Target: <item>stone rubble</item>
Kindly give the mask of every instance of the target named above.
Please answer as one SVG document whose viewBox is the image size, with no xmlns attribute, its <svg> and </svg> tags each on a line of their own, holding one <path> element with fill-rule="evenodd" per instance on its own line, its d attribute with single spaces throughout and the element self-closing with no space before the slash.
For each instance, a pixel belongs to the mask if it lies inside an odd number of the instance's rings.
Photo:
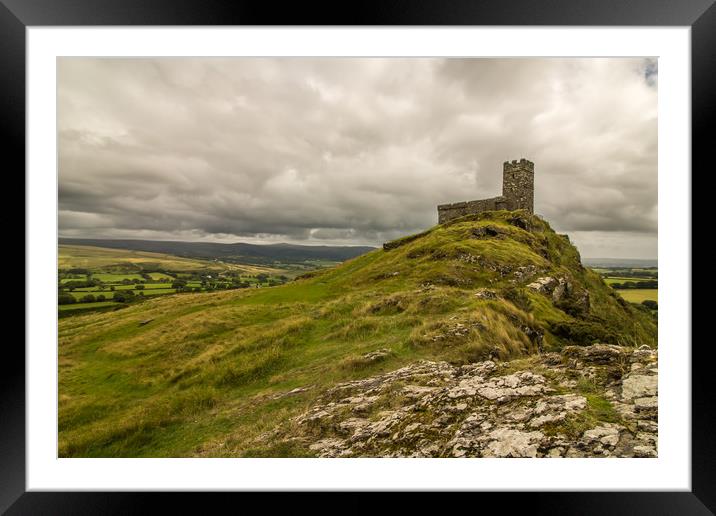
<svg viewBox="0 0 716 516">
<path fill-rule="evenodd" d="M 657 351 L 643 347 L 635 350 L 612 345 L 596 344 L 591 346 L 568 346 L 559 353 L 547 353 L 518 361 L 499 363 L 488 361 L 459 366 L 444 362 L 420 361 L 384 374 L 340 384 L 326 392 L 313 407 L 291 421 L 291 432 L 278 429 L 270 435 L 274 438 L 298 441 L 320 457 L 657 457 Z"/>
<path fill-rule="evenodd" d="M 366 364 L 370 363 L 374 363 L 383 360 L 388 357 L 392 354 L 391 350 L 385 348 L 381 348 L 381 349 L 368 353 L 362 356 L 361 359 Z"/>
<path fill-rule="evenodd" d="M 311 389 L 311 385 L 307 387 L 298 387 L 286 392 L 278 393 L 272 396 L 271 395 L 271 399 L 279 399 L 290 396 L 294 396 L 305 392 Z"/>
</svg>

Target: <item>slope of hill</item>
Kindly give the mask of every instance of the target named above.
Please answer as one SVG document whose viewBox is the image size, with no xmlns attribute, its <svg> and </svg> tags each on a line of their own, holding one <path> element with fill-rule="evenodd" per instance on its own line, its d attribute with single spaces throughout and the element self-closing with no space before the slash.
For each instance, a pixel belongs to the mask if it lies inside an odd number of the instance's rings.
<svg viewBox="0 0 716 516">
<path fill-rule="evenodd" d="M 414 410 L 405 400 L 431 392 L 430 374 L 400 376 L 389 390 L 362 388 L 363 403 L 348 402 L 331 417 L 310 419 L 310 415 L 341 403 L 356 381 L 389 376 L 402 367 L 419 368 L 421 359 L 444 365 L 446 388 L 472 370 L 494 390 L 514 389 L 521 396 L 575 395 L 579 399 L 548 398 L 561 407 L 548 426 L 526 430 L 510 427 L 492 448 L 509 449 L 508 442 L 525 442 L 532 456 L 533 442 L 518 432 L 564 437 L 562 447 L 579 446 L 588 431 L 625 435 L 630 446 L 603 448 L 610 453 L 627 455 L 643 444 L 634 440 L 637 424 L 652 424 L 653 420 L 634 418 L 635 394 L 623 403 L 621 381 L 628 381 L 629 362 L 638 347 L 656 348 L 656 326 L 650 315 L 624 302 L 597 274 L 581 266 L 578 252 L 565 236 L 554 233 L 543 219 L 520 212 L 494 212 L 465 217 L 389 244 L 334 268 L 312 272 L 287 285 L 259 290 L 180 296 L 150 300 L 117 312 L 85 315 L 59 321 L 59 456 L 332 456 L 346 452 L 334 440 L 368 430 L 378 437 L 404 431 L 399 415 L 385 422 L 386 414 Z M 608 365 L 596 370 L 586 358 L 580 367 L 568 367 L 571 354 L 559 352 L 577 344 L 590 351 L 597 342 L 627 351 L 611 353 Z M 466 424 L 474 404 L 450 403 L 451 416 L 428 409 L 420 423 L 445 430 Z M 419 438 L 408 439 L 389 453 L 400 455 L 453 455 L 456 446 L 436 437 L 437 448 L 423 454 Z M 386 453 L 384 447 L 370 446 L 350 448 L 350 456 Z M 462 446 L 463 455 L 488 455 L 483 446 Z M 544 368 L 545 359 L 561 370 L 561 380 Z M 537 455 L 551 453 L 540 440 Z M 499 397 L 485 401 L 493 408 L 501 404 Z M 517 400 L 513 410 L 530 406 Z M 526 372 L 517 378 L 507 378 L 517 370 Z M 383 421 L 381 429 L 365 425 Z M 646 368 L 651 359 L 635 361 Z"/>
<path fill-rule="evenodd" d="M 259 245 L 243 243 L 226 244 L 222 243 L 167 241 L 129 240 L 94 239 L 59 238 L 60 244 L 92 246 L 110 248 L 162 253 L 183 257 L 205 259 L 219 259 L 251 264 L 295 263 L 318 260 L 340 262 L 360 255 L 375 249 L 373 247 L 359 246 L 315 246 L 284 244 Z"/>
</svg>

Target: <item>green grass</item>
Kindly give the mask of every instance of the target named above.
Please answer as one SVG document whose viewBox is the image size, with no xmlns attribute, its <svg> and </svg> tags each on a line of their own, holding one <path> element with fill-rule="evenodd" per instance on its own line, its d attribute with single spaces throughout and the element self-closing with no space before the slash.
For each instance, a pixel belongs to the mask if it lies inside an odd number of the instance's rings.
<svg viewBox="0 0 716 516">
<path fill-rule="evenodd" d="M 59 281 L 60 284 L 64 284 L 75 281 L 85 281 L 87 280 L 86 275 L 81 275 L 81 277 L 75 278 L 61 278 Z"/>
<path fill-rule="evenodd" d="M 649 300 L 658 301 L 658 289 L 623 289 L 618 291 L 619 295 L 627 301 L 634 303 L 640 303 L 645 300 Z"/>
<path fill-rule="evenodd" d="M 115 292 L 124 292 L 132 290 L 136 296 L 143 292 L 145 296 L 151 296 L 168 294 L 172 294 L 176 292 L 176 289 L 168 288 L 165 284 L 164 288 L 149 288 L 142 290 L 134 288 L 134 286 L 119 286 L 115 287 L 115 291 L 105 290 L 102 291 L 98 290 L 89 290 L 91 291 L 77 289 L 71 292 L 64 292 L 67 294 L 71 295 L 78 301 L 88 295 L 93 295 L 95 298 L 100 295 L 104 296 L 106 300 L 111 300 Z"/>
<path fill-rule="evenodd" d="M 68 311 L 66 312 L 81 310 L 111 306 L 119 305 L 120 304 L 115 302 L 109 301 L 102 301 L 104 302 L 81 303 L 69 304 L 63 305 L 59 305 L 59 312 Z"/>
<path fill-rule="evenodd" d="M 65 294 L 69 294 L 77 300 L 81 299 L 81 298 L 90 294 L 96 297 L 96 296 L 101 294 L 105 296 L 105 298 L 111 298 L 114 293 L 110 291 L 98 292 L 93 292 L 81 291 L 77 289 L 71 292 L 65 292 Z"/>
<path fill-rule="evenodd" d="M 124 280 L 138 280 L 143 281 L 142 275 L 138 274 L 122 274 L 100 273 L 93 273 L 92 277 L 104 283 L 120 283 Z"/>
<path fill-rule="evenodd" d="M 548 330 L 552 322 L 573 320 L 544 296 L 527 291 L 528 303 L 521 307 L 502 297 L 490 300 L 477 298 L 476 289 L 487 287 L 500 293 L 513 286 L 511 272 L 517 267 L 535 265 L 543 274 L 568 275 L 576 287 L 590 289 L 591 315 L 632 342 L 656 342 L 656 328 L 648 315 L 622 302 L 597 274 L 581 268 L 577 250 L 536 217 L 529 219 L 534 231 L 526 231 L 510 223 L 514 213 L 496 212 L 441 225 L 389 251 L 379 249 L 330 269 L 311 272 L 306 277 L 278 287 L 153 297 L 114 312 L 88 314 L 64 318 L 59 321 L 59 456 L 66 457 L 270 456 L 277 453 L 301 457 L 307 451 L 299 448 L 266 449 L 256 445 L 254 438 L 304 410 L 326 389 L 337 383 L 397 368 L 421 358 L 466 363 L 497 355 L 501 360 L 530 355 L 538 349 L 524 331 L 528 327 L 543 331 L 546 349 L 565 344 Z M 473 230 L 485 225 L 498 226 L 504 233 L 502 238 L 473 238 Z M 365 363 L 360 356 L 385 347 L 392 353 L 379 363 Z M 301 394 L 273 400 L 272 396 L 301 386 L 309 389 Z M 459 323 L 470 329 L 462 336 L 450 331 Z M 607 411 L 594 399 L 595 411 Z"/>
<path fill-rule="evenodd" d="M 175 280 L 174 279 L 173 277 L 167 274 L 154 272 L 148 274 L 154 280 L 158 280 L 165 279 L 171 281 Z"/>
<path fill-rule="evenodd" d="M 616 283 L 624 283 L 628 281 L 635 283 L 639 283 L 647 281 L 654 281 L 654 279 L 648 278 L 637 278 L 615 277 L 607 277 L 603 280 L 609 285 Z"/>
<path fill-rule="evenodd" d="M 157 289 L 166 289 L 171 288 L 171 283 L 143 283 L 144 290 Z M 137 285 L 128 285 L 127 288 L 136 290 Z M 125 287 L 124 285 L 122 286 L 116 286 L 115 289 L 120 289 L 120 287 Z"/>
<path fill-rule="evenodd" d="M 107 285 L 75 288 L 72 292 L 88 292 L 92 293 L 97 292 L 111 292 L 110 287 L 114 287 L 115 290 L 136 290 L 138 285 L 139 284 L 113 284 Z M 170 283 L 142 283 L 145 290 L 152 289 L 165 289 L 170 288 Z"/>
<path fill-rule="evenodd" d="M 134 294 L 139 295 L 143 292 L 145 296 L 150 296 L 168 294 L 176 293 L 176 289 L 166 288 L 152 288 L 150 289 L 138 290 L 134 290 Z"/>
</svg>

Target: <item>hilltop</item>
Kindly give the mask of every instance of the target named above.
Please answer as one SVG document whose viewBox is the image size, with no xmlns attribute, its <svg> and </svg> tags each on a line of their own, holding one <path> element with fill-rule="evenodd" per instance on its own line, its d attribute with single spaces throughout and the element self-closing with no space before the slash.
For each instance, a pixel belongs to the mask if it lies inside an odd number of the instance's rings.
<svg viewBox="0 0 716 516">
<path fill-rule="evenodd" d="M 555 233 L 544 219 L 525 212 L 495 211 L 466 216 L 384 245 L 333 268 L 310 272 L 283 286 L 254 290 L 181 295 L 149 300 L 117 311 L 65 318 L 59 322 L 59 456 L 178 456 L 491 455 L 529 455 L 581 453 L 649 456 L 655 448 L 655 370 L 656 324 L 650 313 L 625 302 L 597 274 L 581 265 L 579 253 L 566 236 Z M 506 406 L 517 418 L 507 427 L 493 426 Z M 438 446 L 427 450 L 423 442 L 433 440 Z M 538 398 L 546 408 L 537 415 Z M 458 386 L 463 394 L 449 397 Z"/>
</svg>

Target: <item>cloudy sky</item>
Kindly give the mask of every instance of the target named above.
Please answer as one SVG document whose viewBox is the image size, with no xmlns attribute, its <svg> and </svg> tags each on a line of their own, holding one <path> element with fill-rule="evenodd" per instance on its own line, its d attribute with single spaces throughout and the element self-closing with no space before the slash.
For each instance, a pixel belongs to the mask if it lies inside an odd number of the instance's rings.
<svg viewBox="0 0 716 516">
<path fill-rule="evenodd" d="M 535 163 L 535 209 L 559 231 L 569 233 L 584 257 L 657 258 L 657 65 L 653 59 L 345 59 L 341 58 L 107 59 L 68 58 L 58 61 L 59 233 L 68 237 L 378 245 L 387 240 L 430 227 L 437 222 L 436 204 L 500 195 L 503 161 L 525 157 Z"/>
</svg>

